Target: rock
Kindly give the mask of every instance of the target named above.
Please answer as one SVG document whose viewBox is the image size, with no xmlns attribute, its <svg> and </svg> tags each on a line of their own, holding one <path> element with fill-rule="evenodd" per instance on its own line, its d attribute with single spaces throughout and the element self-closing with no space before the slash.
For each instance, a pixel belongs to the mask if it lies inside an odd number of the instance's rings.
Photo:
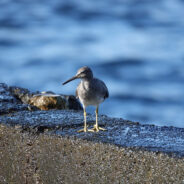
<svg viewBox="0 0 184 184">
<path fill-rule="evenodd" d="M 6 84 L 2 83 L 0 83 L 0 115 L 9 113 L 18 111 L 27 110 L 28 110 L 28 105 L 24 104 L 23 104 L 16 98 L 12 95 L 10 91 L 8 86 Z"/>
<path fill-rule="evenodd" d="M 28 104 L 30 104 L 30 98 L 31 98 L 37 93 L 32 93 L 27 89 L 19 87 L 11 86 L 13 87 L 9 87 L 9 89 L 8 89 L 12 95 L 13 96 L 15 97 L 23 103 Z"/>
<path fill-rule="evenodd" d="M 17 101 L 16 98 L 14 98 L 11 94 L 7 85 L 3 83 L 0 83 L 0 102 L 16 102 Z"/>
<path fill-rule="evenodd" d="M 77 131 L 82 128 L 84 124 L 82 111 L 65 110 L 50 110 L 48 111 L 36 111 L 32 112 L 26 111 L 22 111 L 5 115 L 0 116 L 0 122 L 13 126 L 17 125 L 21 125 L 24 130 L 35 133 L 41 133 L 47 130 L 49 134 L 55 134 L 63 136 L 74 136 L 78 139 L 82 139 L 94 142 L 108 143 L 122 147 L 129 147 L 137 149 L 152 151 L 157 152 L 163 152 L 172 155 L 180 157 L 184 157 L 184 128 L 168 127 L 162 127 L 151 125 L 143 125 L 129 121 L 117 118 L 110 118 L 106 116 L 100 115 L 99 118 L 99 125 L 108 130 L 97 133 L 78 133 Z M 87 114 L 87 123 L 90 129 L 95 122 L 95 115 L 91 114 Z"/>
<path fill-rule="evenodd" d="M 62 95 L 66 100 L 68 103 L 67 102 L 68 108 L 68 109 L 81 110 L 82 110 L 81 104 L 77 101 L 79 100 L 76 100 L 76 97 L 72 95 Z"/>
<path fill-rule="evenodd" d="M 12 86 L 8 87 L 5 83 L 0 83 L 0 103 L 1 101 L 0 108 L 0 114 L 4 114 L 9 113 L 14 111 L 29 110 L 37 110 L 39 109 L 43 110 L 56 109 L 67 109 L 82 110 L 82 108 L 79 102 L 74 96 L 70 95 L 63 95 L 55 94 L 52 92 L 47 92 L 41 93 L 37 91 L 38 92 L 31 92 L 27 89 L 14 86 Z"/>
<path fill-rule="evenodd" d="M 43 111 L 38 109 L 35 111 L 29 111 L 28 108 L 37 106 L 42 109 L 63 108 L 79 108 L 78 103 L 74 97 L 65 95 L 58 95 L 48 92 L 43 94 L 39 93 L 30 93 L 27 89 L 15 87 L 9 88 L 7 85 L 0 83 L 0 140 L 0 166 L 0 183 L 21 183 L 25 180 L 25 183 L 54 183 L 142 183 L 182 183 L 184 179 L 184 128 L 168 127 L 162 127 L 151 125 L 144 125 L 119 118 L 111 118 L 103 115 L 99 115 L 99 125 L 107 130 L 96 133 L 86 132 L 78 133 L 77 131 L 83 127 L 84 123 L 82 111 L 70 110 L 53 110 Z M 87 114 L 87 124 L 90 129 L 95 124 L 95 114 Z M 23 101 L 34 105 L 23 104 Z M 59 105 L 58 101 L 62 101 Z"/>
<path fill-rule="evenodd" d="M 58 95 L 48 92 L 43 94 L 30 93 L 27 89 L 15 87 L 9 87 L 1 82 L 0 87 L 0 122 L 9 125 L 21 125 L 23 129 L 38 133 L 48 129 L 50 133 L 56 133 L 62 136 L 75 136 L 76 138 L 100 142 L 105 143 L 109 143 L 123 147 L 133 147 L 137 149 L 143 149 L 158 152 L 164 152 L 169 154 L 173 154 L 177 156 L 184 156 L 184 128 L 168 127 L 162 127 L 151 125 L 141 125 L 141 124 L 116 118 L 110 118 L 106 116 L 99 116 L 99 124 L 108 130 L 104 132 L 100 132 L 96 134 L 92 133 L 77 133 L 77 130 L 83 127 L 83 111 L 59 110 L 56 109 L 70 109 L 70 108 L 81 109 L 77 100 L 72 96 L 62 95 Z M 89 114 L 87 118 L 88 124 L 90 127 L 95 123 L 95 115 Z M 38 111 L 29 111 L 32 107 L 37 107 L 40 109 L 50 111 L 42 111 L 35 109 Z M 32 105 L 23 104 L 22 101 L 26 102 Z M 50 109 L 54 109 L 56 110 L 48 110 Z"/>
<path fill-rule="evenodd" d="M 29 105 L 21 104 L 16 103 L 18 104 L 7 102 L 9 103 L 5 102 L 2 102 L 4 103 L 0 103 L 0 115 L 7 114 L 14 112 L 26 110 L 28 110 L 29 107 L 27 106 Z"/>
<path fill-rule="evenodd" d="M 42 110 L 59 109 L 67 109 L 82 110 L 82 108 L 79 102 L 74 96 L 70 95 L 59 95 L 49 92 L 45 92 L 40 94 L 34 95 L 34 96 L 30 98 L 30 104 L 37 107 Z"/>
<path fill-rule="evenodd" d="M 40 94 L 36 95 L 31 98 L 30 99 L 30 104 L 37 107 L 42 110 L 57 109 L 65 109 L 69 108 L 67 106 L 67 102 L 65 98 L 63 98 L 59 95 L 51 94 L 52 93 L 48 94 L 46 93 L 44 94 Z"/>
<path fill-rule="evenodd" d="M 64 183 L 68 184 L 73 183 L 87 183 L 92 184 L 96 183 L 105 184 L 128 183 L 133 184 L 137 183 L 142 184 L 150 183 L 151 184 L 164 184 L 162 183 L 182 184 L 184 179 L 184 158 L 177 158 L 171 157 L 165 154 L 141 150 L 136 150 L 132 148 L 125 148 L 111 144 L 97 143 L 80 139 L 76 139 L 75 137 L 69 137 L 59 136 L 54 134 L 50 135 L 43 133 L 38 134 L 30 133 L 26 130 L 23 133 L 19 126 L 14 127 L 0 125 L 0 173 L 0 184 L 16 183 L 18 184 L 25 183 L 32 184 L 36 183 L 41 184 L 60 184 Z M 94 133 L 94 136 L 99 134 Z"/>
</svg>

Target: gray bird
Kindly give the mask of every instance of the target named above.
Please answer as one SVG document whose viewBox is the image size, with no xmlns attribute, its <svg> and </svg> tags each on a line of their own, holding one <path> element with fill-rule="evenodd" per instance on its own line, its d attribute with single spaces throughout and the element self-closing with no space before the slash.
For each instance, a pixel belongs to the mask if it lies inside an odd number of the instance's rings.
<svg viewBox="0 0 184 184">
<path fill-rule="evenodd" d="M 98 112 L 99 104 L 103 102 L 105 99 L 109 97 L 109 93 L 107 88 L 104 82 L 98 79 L 93 77 L 93 73 L 91 69 L 88 67 L 86 66 L 81 68 L 77 71 L 77 74 L 62 84 L 64 85 L 69 82 L 76 79 L 81 79 L 81 80 L 76 90 L 76 97 L 79 98 L 79 99 L 83 106 L 84 114 L 84 128 L 78 131 L 79 132 L 88 132 L 86 131 L 94 132 L 96 131 L 97 132 L 101 130 L 107 130 L 98 126 Z M 95 109 L 96 117 L 96 124 L 95 124 L 93 129 L 87 129 L 86 116 L 86 107 L 88 106 L 91 105 L 96 106 L 96 111 Z"/>
</svg>

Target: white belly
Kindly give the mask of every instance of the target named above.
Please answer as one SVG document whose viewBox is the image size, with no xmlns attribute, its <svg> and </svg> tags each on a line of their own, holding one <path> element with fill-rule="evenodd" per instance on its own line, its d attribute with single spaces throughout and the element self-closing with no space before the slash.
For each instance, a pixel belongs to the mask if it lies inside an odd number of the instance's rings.
<svg viewBox="0 0 184 184">
<path fill-rule="evenodd" d="M 86 107 L 92 105 L 92 106 L 96 106 L 103 102 L 104 100 L 104 98 L 96 98 L 92 100 L 83 100 L 79 95 L 79 99 L 80 101 L 83 105 L 84 106 Z"/>
</svg>

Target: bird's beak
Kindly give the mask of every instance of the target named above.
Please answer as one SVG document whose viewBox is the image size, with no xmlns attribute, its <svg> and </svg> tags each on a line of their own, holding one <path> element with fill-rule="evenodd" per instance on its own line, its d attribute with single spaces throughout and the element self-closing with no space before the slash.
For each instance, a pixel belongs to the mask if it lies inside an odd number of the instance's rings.
<svg viewBox="0 0 184 184">
<path fill-rule="evenodd" d="M 73 76 L 73 77 L 63 83 L 63 85 L 64 85 L 78 78 L 78 76 Z"/>
</svg>

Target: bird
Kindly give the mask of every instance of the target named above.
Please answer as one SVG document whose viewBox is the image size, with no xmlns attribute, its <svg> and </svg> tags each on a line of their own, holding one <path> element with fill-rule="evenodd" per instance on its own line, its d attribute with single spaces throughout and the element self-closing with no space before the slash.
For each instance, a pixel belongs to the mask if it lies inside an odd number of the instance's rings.
<svg viewBox="0 0 184 184">
<path fill-rule="evenodd" d="M 78 131 L 79 132 L 94 132 L 105 131 L 106 129 L 99 127 L 98 122 L 98 114 L 99 106 L 105 99 L 109 97 L 109 92 L 107 87 L 103 81 L 97 78 L 93 77 L 93 73 L 91 69 L 87 66 L 85 66 L 78 69 L 78 70 L 75 76 L 74 76 L 63 83 L 63 85 L 64 85 L 76 79 L 81 79 L 81 80 L 77 87 L 76 92 L 76 98 L 78 98 L 81 103 L 83 107 L 84 115 L 84 128 Z M 87 127 L 86 116 L 86 108 L 91 105 L 96 107 L 95 111 L 96 117 L 96 123 L 95 123 L 93 128 L 92 129 L 88 129 Z"/>
</svg>

